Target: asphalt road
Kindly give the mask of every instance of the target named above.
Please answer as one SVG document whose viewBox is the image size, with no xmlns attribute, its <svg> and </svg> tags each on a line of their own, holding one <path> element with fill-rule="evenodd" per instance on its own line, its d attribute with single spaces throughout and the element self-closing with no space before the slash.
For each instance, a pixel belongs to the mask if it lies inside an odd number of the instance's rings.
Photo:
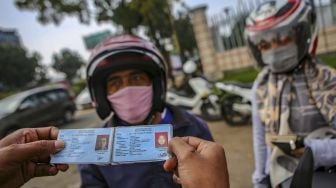
<svg viewBox="0 0 336 188">
<path fill-rule="evenodd" d="M 216 142 L 221 144 L 225 149 L 227 158 L 230 177 L 230 184 L 232 188 L 245 188 L 252 187 L 251 179 L 251 175 L 253 168 L 253 155 L 252 144 L 251 125 L 248 125 L 236 127 L 231 127 L 221 120 L 217 122 L 209 122 L 208 124 Z M 56 177 L 43 177 L 32 179 L 22 187 L 26 188 L 80 188 L 80 178 L 77 170 L 76 165 L 71 165 L 69 171 L 62 173 L 61 171 Z M 77 112 L 75 121 L 61 127 L 62 129 L 69 128 L 82 128 L 99 127 L 102 122 L 97 116 L 94 110 L 86 110 Z"/>
</svg>

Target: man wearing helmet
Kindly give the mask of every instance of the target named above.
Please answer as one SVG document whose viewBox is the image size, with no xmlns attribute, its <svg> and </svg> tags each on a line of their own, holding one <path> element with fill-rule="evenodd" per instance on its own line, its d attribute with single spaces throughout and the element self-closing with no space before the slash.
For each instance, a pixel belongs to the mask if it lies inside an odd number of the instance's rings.
<svg viewBox="0 0 336 188">
<path fill-rule="evenodd" d="M 198 118 L 186 112 L 165 103 L 166 87 L 166 66 L 161 54 L 153 44 L 145 40 L 128 34 L 109 38 L 97 46 L 92 53 L 87 70 L 88 85 L 93 103 L 100 118 L 105 119 L 113 112 L 112 116 L 103 127 L 151 124 L 173 124 L 173 136 L 194 136 L 208 140 L 213 140 L 210 132 L 205 122 Z M 180 187 L 173 182 L 173 173 L 165 172 L 162 167 L 163 162 L 151 162 L 153 163 L 127 164 L 111 166 L 85 165 L 79 165 L 80 173 L 83 187 L 173 187 Z"/>
<path fill-rule="evenodd" d="M 280 186 L 288 187 L 299 159 L 305 147 L 310 147 L 314 153 L 315 167 L 329 167 L 336 164 L 336 150 L 332 149 L 336 147 L 335 139 L 305 139 L 301 142 L 296 140 L 291 152 L 287 153 L 272 144 L 273 139 L 285 138 L 280 135 L 295 135 L 303 138 L 315 130 L 320 128 L 329 126 L 336 128 L 336 71 L 328 66 L 319 63 L 314 56 L 317 40 L 317 30 L 315 10 L 312 4 L 303 0 L 271 0 L 261 4 L 247 17 L 245 32 L 249 48 L 259 66 L 263 67 L 254 84 L 253 91 L 253 127 L 255 162 L 255 170 L 253 174 L 253 182 L 256 187 Z"/>
</svg>

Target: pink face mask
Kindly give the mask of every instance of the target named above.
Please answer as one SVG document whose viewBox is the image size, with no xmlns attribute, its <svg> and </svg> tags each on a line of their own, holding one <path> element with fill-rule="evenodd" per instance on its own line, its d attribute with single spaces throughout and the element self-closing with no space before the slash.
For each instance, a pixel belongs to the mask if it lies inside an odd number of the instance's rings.
<svg viewBox="0 0 336 188">
<path fill-rule="evenodd" d="M 152 105 L 152 101 L 153 95 L 152 86 L 133 86 L 127 87 L 122 89 L 111 95 L 107 96 L 108 100 L 110 101 L 113 108 L 118 117 L 124 121 L 131 124 L 139 123 L 143 122 L 148 115 L 151 109 Z"/>
</svg>

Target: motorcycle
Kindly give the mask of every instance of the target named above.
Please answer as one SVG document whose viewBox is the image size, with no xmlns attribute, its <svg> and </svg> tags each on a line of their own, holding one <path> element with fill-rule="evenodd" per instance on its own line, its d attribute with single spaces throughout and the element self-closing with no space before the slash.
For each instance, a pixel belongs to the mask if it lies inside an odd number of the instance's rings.
<svg viewBox="0 0 336 188">
<path fill-rule="evenodd" d="M 227 123 L 232 126 L 239 125 L 243 125 L 248 123 L 251 119 L 252 108 L 251 104 L 252 88 L 251 84 L 248 85 L 239 83 L 231 82 L 216 82 L 215 86 L 220 93 L 219 96 L 220 103 L 222 116 Z"/>
<path fill-rule="evenodd" d="M 196 74 L 197 68 L 196 64 L 192 61 L 187 61 L 183 66 L 183 71 L 186 76 L 185 80 L 180 88 L 172 88 L 168 90 L 166 98 L 168 104 L 170 104 L 181 107 L 189 111 L 194 114 L 198 115 L 202 117 L 206 120 L 212 121 L 221 119 L 221 111 L 217 95 L 212 94 L 212 84 L 203 76 L 199 74 Z"/>
<path fill-rule="evenodd" d="M 328 166 L 316 168 L 314 160 L 314 157 L 312 149 L 306 145 L 303 155 L 300 159 L 296 169 L 295 170 L 291 181 L 290 188 L 299 188 L 303 187 L 312 188 L 319 188 L 321 187 L 326 188 L 330 188 L 335 187 L 336 181 L 336 165 L 332 164 Z M 328 127 L 324 127 L 315 130 L 308 135 L 305 139 L 336 139 L 336 132 L 334 128 Z M 324 154 L 319 153 L 322 155 Z"/>
</svg>

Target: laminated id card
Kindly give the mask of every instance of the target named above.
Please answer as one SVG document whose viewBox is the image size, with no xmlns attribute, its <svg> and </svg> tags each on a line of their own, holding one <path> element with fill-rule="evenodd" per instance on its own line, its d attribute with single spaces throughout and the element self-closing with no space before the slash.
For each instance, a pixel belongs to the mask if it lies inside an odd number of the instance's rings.
<svg viewBox="0 0 336 188">
<path fill-rule="evenodd" d="M 162 161 L 171 157 L 168 153 L 168 143 L 172 137 L 172 126 L 169 124 L 162 124 L 160 125 L 146 125 L 122 127 L 101 128 L 79 129 L 62 129 L 59 131 L 58 140 L 63 140 L 65 143 L 65 148 L 61 151 L 51 156 L 51 163 L 56 164 L 113 164 L 136 163 L 143 162 Z"/>
</svg>

